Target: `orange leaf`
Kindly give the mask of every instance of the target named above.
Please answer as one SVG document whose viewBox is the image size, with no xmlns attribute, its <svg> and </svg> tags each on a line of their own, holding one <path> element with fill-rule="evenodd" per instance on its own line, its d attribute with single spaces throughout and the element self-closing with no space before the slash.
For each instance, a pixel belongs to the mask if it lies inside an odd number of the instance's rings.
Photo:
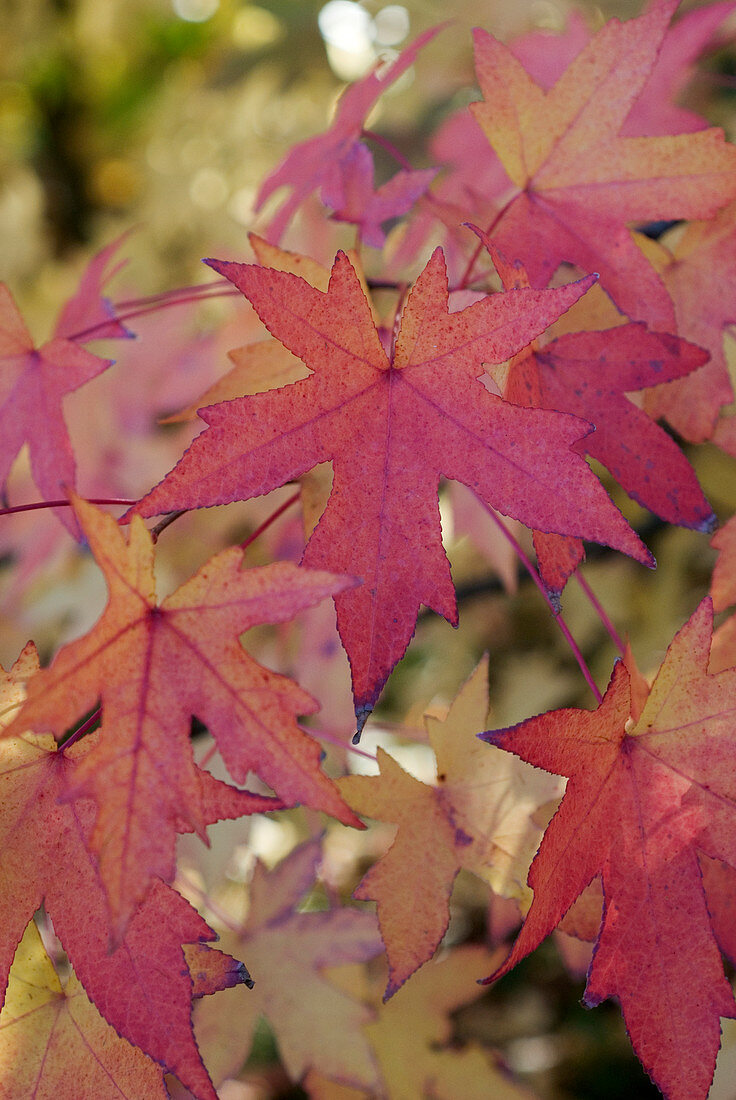
<svg viewBox="0 0 736 1100">
<path fill-rule="evenodd" d="M 26 1100 L 77 1100 L 81 1097 L 93 1097 L 97 1100 L 134 1100 L 144 1096 L 149 1100 L 166 1100 L 168 1093 L 164 1085 L 162 1068 L 116 1033 L 86 996 L 83 988 L 73 972 L 63 988 L 41 941 L 36 925 L 31 920 L 18 947 L 10 974 L 6 1001 L 0 1017 L 0 1069 L 3 1097 L 22 1097 Z"/>
<path fill-rule="evenodd" d="M 523 882 L 543 830 L 532 822 L 532 815 L 544 804 L 555 800 L 561 795 L 561 783 L 530 767 L 509 767 L 501 752 L 489 756 L 476 735 L 486 722 L 488 712 L 487 663 L 484 659 L 460 691 L 444 721 L 426 717 L 430 742 L 437 756 L 437 782 L 431 787 L 410 776 L 382 749 L 377 752 L 381 776 L 349 776 L 338 781 L 341 792 L 355 809 L 368 817 L 397 823 L 399 829 L 390 850 L 370 869 L 355 892 L 356 898 L 377 900 L 379 922 L 389 961 L 389 979 L 385 995 L 386 1000 L 435 952 L 449 924 L 449 904 L 454 878 L 464 866 L 505 896 L 523 899 Z"/>
<path fill-rule="evenodd" d="M 134 519 L 127 544 L 116 522 L 92 506 L 77 499 L 75 511 L 109 586 L 109 602 L 100 620 L 89 634 L 61 649 L 50 668 L 31 680 L 26 705 L 5 734 L 17 734 L 26 729 L 51 730 L 59 737 L 102 699 L 103 721 L 100 741 L 79 766 L 71 794 L 92 797 L 99 808 L 91 841 L 108 894 L 114 940 L 118 941 L 153 876 L 173 879 L 175 834 L 187 826 L 203 836 L 207 822 L 199 771 L 193 761 L 189 739 L 191 716 L 196 715 L 212 732 L 231 775 L 242 784 L 252 769 L 276 790 L 282 805 L 305 802 L 353 825 L 357 821 L 319 767 L 320 749 L 296 724 L 296 714 L 313 712 L 318 704 L 292 682 L 259 666 L 241 647 L 238 636 L 256 623 L 288 620 L 300 609 L 350 585 L 350 580 L 281 563 L 250 571 L 241 571 L 242 551 L 235 547 L 219 554 L 159 606 L 155 601 L 152 540 L 141 520 Z M 243 813 L 274 808 L 273 801 L 261 796 L 240 794 Z"/>
</svg>

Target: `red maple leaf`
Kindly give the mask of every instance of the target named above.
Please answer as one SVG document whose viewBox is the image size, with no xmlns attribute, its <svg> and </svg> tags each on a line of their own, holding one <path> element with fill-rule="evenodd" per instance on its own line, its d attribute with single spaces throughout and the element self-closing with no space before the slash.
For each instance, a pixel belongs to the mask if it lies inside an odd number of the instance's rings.
<svg viewBox="0 0 736 1100">
<path fill-rule="evenodd" d="M 192 982 L 183 945 L 200 943 L 191 958 L 202 963 L 204 944 L 217 936 L 178 893 L 157 880 L 134 914 L 116 949 L 111 952 L 107 898 L 94 855 L 89 850 L 96 806 L 89 799 L 68 800 L 69 790 L 76 784 L 78 767 L 94 754 L 100 734 L 94 734 L 66 750 L 58 748 L 50 735 L 27 734 L 0 742 L 0 870 L 3 880 L 0 908 L 3 935 L 0 942 L 0 991 L 4 994 L 15 949 L 32 914 L 42 903 L 90 999 L 119 1033 L 178 1076 L 201 1100 L 216 1100 L 194 1040 L 191 1019 Z M 207 820 L 248 812 L 248 797 L 199 772 L 208 803 Z M 224 958 L 218 988 L 248 980 L 247 971 Z M 196 993 L 212 992 L 205 965 Z"/>
<path fill-rule="evenodd" d="M 381 226 L 384 221 L 404 215 L 427 189 L 438 169 L 408 170 L 402 169 L 377 189 L 374 188 L 374 165 L 370 150 L 362 143 L 356 143 L 347 154 L 331 165 L 323 183 L 321 197 L 325 203 L 333 208 L 334 220 L 357 224 L 361 241 L 380 249 L 385 244 L 385 234 Z"/>
<path fill-rule="evenodd" d="M 242 572 L 242 552 L 237 546 L 217 555 L 159 605 L 155 599 L 152 540 L 140 519 L 135 519 L 128 544 L 115 520 L 77 498 L 74 510 L 108 583 L 110 598 L 102 617 L 87 635 L 61 648 L 50 668 L 39 673 L 29 683 L 27 701 L 3 735 L 14 736 L 27 729 L 50 730 L 60 737 L 101 700 L 102 724 L 100 741 L 76 770 L 74 793 L 92 797 L 99 808 L 91 840 L 108 895 L 113 941 L 118 941 L 154 875 L 170 881 L 173 876 L 176 833 L 189 829 L 204 837 L 209 810 L 199 768 L 193 762 L 189 738 L 192 715 L 210 728 L 232 777 L 243 783 L 252 769 L 275 789 L 281 801 L 222 787 L 240 802 L 240 814 L 303 802 L 361 826 L 319 766 L 320 747 L 296 725 L 296 715 L 314 712 L 318 704 L 293 682 L 258 665 L 242 648 L 238 636 L 256 623 L 288 620 L 300 609 L 344 587 L 350 581 L 282 563 Z"/>
<path fill-rule="evenodd" d="M 54 329 L 54 337 L 83 343 L 90 339 L 129 338 L 134 335 L 117 319 L 115 309 L 111 302 L 102 295 L 107 283 L 117 275 L 128 261 L 122 260 L 110 266 L 116 252 L 129 235 L 128 230 L 96 254 L 87 265 L 75 293 L 63 306 Z"/>
<path fill-rule="evenodd" d="M 483 739 L 549 771 L 570 777 L 563 801 L 547 829 L 528 876 L 535 897 L 509 958 L 489 981 L 507 972 L 552 930 L 595 876 L 601 874 L 604 898 L 603 917 L 583 1002 L 591 1007 L 611 995 L 619 999 L 632 1043 L 646 1070 L 670 1100 L 704 1100 L 711 1083 L 720 1040 L 719 1016 L 736 1017 L 733 993 L 724 976 L 710 913 L 717 899 L 705 894 L 698 853 L 734 864 L 733 839 L 736 826 L 736 780 L 733 727 L 736 704 L 736 669 L 709 675 L 713 607 L 707 598 L 673 640 L 639 717 L 633 720 L 629 671 L 618 662 L 603 701 L 596 711 L 562 710 L 540 715 L 511 728 L 481 735 Z"/>
<path fill-rule="evenodd" d="M 88 265 L 76 292 L 61 311 L 51 340 L 37 347 L 8 288 L 0 282 L 0 484 L 5 483 L 14 459 L 24 442 L 28 442 L 32 476 L 42 495 L 49 500 L 66 497 L 68 488 L 75 486 L 76 466 L 62 407 L 63 398 L 111 366 L 113 361 L 93 354 L 80 345 L 87 340 L 132 335 L 116 320 L 112 306 L 101 297 L 104 285 L 121 268 L 121 263 L 108 272 L 109 261 L 122 240 L 122 236 L 97 254 Z M 56 514 L 74 534 L 78 531 L 73 516 L 65 508 Z"/>
<path fill-rule="evenodd" d="M 736 195 L 736 150 L 725 143 L 720 129 L 653 137 L 620 136 L 625 122 L 652 71 L 678 0 L 667 0 L 624 24 L 613 18 L 595 35 L 548 92 L 538 85 L 508 48 L 484 31 L 476 30 L 476 69 L 484 100 L 470 107 L 508 174 L 508 189 L 498 201 L 493 235 L 502 249 L 525 262 L 533 285 L 544 286 L 562 261 L 574 262 L 584 271 L 599 271 L 601 283 L 619 307 L 631 317 L 671 330 L 673 315 L 668 296 L 657 275 L 632 240 L 627 224 L 661 219 L 709 217 Z"/>
<path fill-rule="evenodd" d="M 669 334 L 648 331 L 642 323 L 630 323 L 599 331 L 571 331 L 547 343 L 536 341 L 517 355 L 497 379 L 504 398 L 522 406 L 553 409 L 574 414 L 595 424 L 596 430 L 576 444 L 576 449 L 600 461 L 633 499 L 668 522 L 703 531 L 712 531 L 716 518 L 701 489 L 693 468 L 675 442 L 656 422 L 629 399 L 627 394 L 686 377 L 709 360 L 707 351 Z M 581 540 L 539 533 L 534 537 L 540 572 L 550 592 L 558 595 L 584 555 Z M 505 288 L 529 286 L 529 281 L 522 263 L 510 264 L 482 231 L 474 229 L 488 249 Z"/>
<path fill-rule="evenodd" d="M 536 527 L 605 542 L 647 562 L 650 557 L 571 445 L 585 433 L 587 425 L 562 413 L 516 408 L 488 392 L 480 381 L 483 361 L 501 362 L 535 337 L 593 283 L 592 276 L 560 289 L 514 291 L 488 296 L 462 311 L 449 313 L 447 276 L 442 251 L 437 249 L 413 288 L 403 311 L 400 332 L 389 357 L 382 344 L 358 278 L 346 255 L 338 253 L 326 294 L 291 274 L 257 266 L 215 261 L 209 263 L 243 291 L 273 335 L 315 371 L 310 377 L 283 388 L 212 406 L 201 413 L 210 428 L 197 438 L 175 469 L 134 510 L 145 516 L 261 495 L 331 459 L 335 474 L 329 503 L 305 550 L 303 564 L 360 577 L 362 585 L 337 597 L 338 627 L 351 664 L 359 733 L 391 670 L 411 640 L 420 605 L 425 604 L 455 624 L 457 614 L 449 566 L 442 547 L 437 495 L 440 476 L 462 481 L 491 506 Z"/>
<path fill-rule="evenodd" d="M 281 186 L 289 186 L 293 191 L 283 202 L 269 224 L 265 235 L 274 242 L 278 241 L 295 212 L 307 196 L 322 186 L 334 180 L 335 169 L 343 160 L 352 156 L 361 136 L 366 117 L 385 89 L 402 75 L 413 63 L 418 53 L 443 27 L 439 26 L 422 33 L 387 67 L 379 67 L 346 89 L 340 99 L 332 125 L 325 133 L 294 145 L 274 171 L 267 176 L 260 189 L 256 200 L 255 209 L 259 209 L 270 195 Z"/>
<path fill-rule="evenodd" d="M 686 13 L 668 28 L 655 62 L 638 98 L 622 125 L 621 134 L 628 136 L 694 132 L 708 127 L 707 121 L 693 111 L 678 105 L 677 101 L 691 76 L 693 66 L 712 43 L 714 33 L 735 8 L 733 0 L 722 0 Z M 550 89 L 593 37 L 581 13 L 569 12 L 566 29 L 560 35 L 538 30 L 510 42 L 510 50 L 520 60 L 531 77 L 543 88 Z"/>
</svg>

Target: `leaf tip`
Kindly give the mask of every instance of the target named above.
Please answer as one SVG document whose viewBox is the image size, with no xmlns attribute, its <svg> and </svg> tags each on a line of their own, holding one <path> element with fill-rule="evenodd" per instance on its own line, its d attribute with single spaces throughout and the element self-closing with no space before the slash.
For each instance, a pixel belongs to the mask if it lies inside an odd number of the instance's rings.
<svg viewBox="0 0 736 1100">
<path fill-rule="evenodd" d="M 238 962 L 237 973 L 238 982 L 245 985 L 249 989 L 253 989 L 255 984 L 254 980 L 251 977 L 249 972 L 244 963 Z"/>
<path fill-rule="evenodd" d="M 203 258 L 201 262 L 219 273 L 222 273 L 222 268 L 227 265 L 228 261 L 223 261 L 213 258 Z"/>
<path fill-rule="evenodd" d="M 404 983 L 405 979 L 398 980 L 392 977 L 388 982 L 382 998 L 382 1003 L 386 1004 L 401 987 Z"/>
<path fill-rule="evenodd" d="M 355 710 L 357 728 L 352 738 L 352 745 L 359 745 L 364 727 L 373 710 L 373 704 L 364 704 L 356 705 Z"/>
</svg>

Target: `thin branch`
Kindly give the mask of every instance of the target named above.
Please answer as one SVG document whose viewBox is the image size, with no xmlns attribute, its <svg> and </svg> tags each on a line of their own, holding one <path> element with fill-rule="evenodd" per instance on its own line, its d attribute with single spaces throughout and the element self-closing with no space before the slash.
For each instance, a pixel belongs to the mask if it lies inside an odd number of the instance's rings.
<svg viewBox="0 0 736 1100">
<path fill-rule="evenodd" d="M 165 516 L 151 529 L 149 533 L 154 543 L 156 543 L 161 533 L 174 522 L 179 518 L 187 513 L 188 509 L 184 509 L 171 512 Z"/>
<path fill-rule="evenodd" d="M 176 299 L 184 297 L 191 298 L 206 296 L 214 290 L 231 289 L 231 284 L 223 277 L 204 284 L 193 284 L 189 286 L 181 287 L 138 298 L 124 300 L 113 303 L 113 309 L 127 310 L 135 309 L 170 300 L 174 303 Z"/>
<path fill-rule="evenodd" d="M 299 500 L 301 494 L 298 490 L 281 505 L 246 539 L 240 544 L 240 548 L 244 550 L 249 546 L 291 506 Z"/>
<path fill-rule="evenodd" d="M 471 281 L 471 276 L 477 260 L 481 253 L 484 247 L 482 240 L 479 239 L 458 286 L 456 289 L 465 289 Z M 495 216 L 489 226 L 485 231 L 486 236 L 490 236 L 501 220 L 514 200 L 519 196 L 516 192 L 502 207 Z"/>
<path fill-rule="evenodd" d="M 222 297 L 243 297 L 236 288 L 220 288 L 214 283 L 212 293 L 206 294 L 191 295 L 162 300 L 152 305 L 136 309 L 107 319 L 71 335 L 67 339 L 79 342 L 85 342 L 95 338 L 94 333 L 107 327 L 114 322 L 122 322 L 164 309 L 179 305 Z"/>
<path fill-rule="evenodd" d="M 621 638 L 608 615 L 600 602 L 593 592 L 586 580 L 578 569 L 575 574 L 578 584 L 586 595 L 616 647 L 622 655 L 625 653 L 625 646 Z"/>
<path fill-rule="evenodd" d="M 71 507 L 71 502 L 67 499 L 60 499 L 58 500 L 34 502 L 22 505 L 18 505 L 10 507 L 0 508 L 0 516 L 13 514 L 42 509 L 58 507 Z M 99 505 L 111 505 L 132 506 L 138 502 L 135 500 L 131 500 L 112 498 L 83 498 L 88 503 Z"/>
<path fill-rule="evenodd" d="M 102 706 L 94 711 L 92 715 L 65 740 L 60 746 L 61 750 L 66 750 L 83 737 L 86 733 L 90 732 L 101 718 L 102 714 Z"/>
</svg>

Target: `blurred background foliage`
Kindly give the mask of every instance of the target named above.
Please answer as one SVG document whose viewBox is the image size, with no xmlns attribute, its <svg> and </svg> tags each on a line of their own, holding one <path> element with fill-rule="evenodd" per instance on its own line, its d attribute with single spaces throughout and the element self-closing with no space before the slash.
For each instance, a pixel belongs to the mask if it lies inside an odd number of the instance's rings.
<svg viewBox="0 0 736 1100">
<path fill-rule="evenodd" d="M 123 283 L 141 295 L 205 280 L 201 256 L 246 257 L 248 231 L 268 219 L 253 214 L 258 184 L 292 144 L 325 129 L 340 89 L 426 28 L 450 17 L 453 23 L 421 55 L 415 69 L 384 96 L 373 122 L 418 168 L 429 164 L 425 140 L 445 114 L 476 97 L 469 29 L 480 24 L 505 40 L 535 28 L 562 29 L 569 6 L 559 0 L 406 0 L 400 5 L 374 0 L 350 5 L 351 32 L 327 17 L 325 0 L 3 0 L 0 36 L 0 278 L 9 283 L 40 339 L 92 252 L 132 226 Z M 370 741 L 410 750 L 401 760 L 419 774 L 426 765 L 422 712 L 431 703 L 448 703 L 485 650 L 491 654 L 491 701 L 496 725 L 506 725 L 553 706 L 593 705 L 575 663 L 536 589 L 523 579 L 508 593 L 483 552 L 466 537 L 455 539 L 446 514 L 447 545 L 459 594 L 461 625 L 457 632 L 435 616 L 424 615 L 407 656 L 392 677 Z M 540 1096 L 554 1099 L 658 1096 L 631 1053 L 618 1010 L 610 1003 L 589 1014 L 578 1006 L 582 986 L 550 942 L 501 984 L 455 1016 L 457 1046 L 472 1039 L 501 1049 L 508 1062 Z M 653 522 L 609 484 L 617 503 L 644 533 L 660 565 L 654 574 L 608 551 L 591 552 L 584 574 L 621 632 L 629 635 L 644 673 L 654 672 L 670 639 L 708 589 L 714 555 L 705 536 Z M 41 517 L 28 521 L 5 552 L 0 580 L 4 665 L 13 659 L 31 632 L 47 656 L 63 640 L 85 630 L 104 602 L 104 589 L 91 563 L 66 549 L 30 566 L 22 538 L 43 539 Z M 217 548 L 252 531 L 284 496 L 184 518 L 162 548 L 162 572 L 173 587 Z M 736 52 L 731 43 L 704 61 L 689 91 L 691 105 L 736 135 Z M 573 580 L 562 607 L 600 686 L 606 683 L 616 653 L 590 604 Z M 174 410 L 171 392 L 160 392 L 139 435 L 117 440 L 122 451 L 158 431 L 166 443 L 127 486 L 128 493 L 142 492 L 175 461 L 187 439 L 156 427 L 158 416 Z M 488 891 L 477 882 L 460 876 L 450 942 L 481 940 L 500 916 L 488 915 Z M 731 459 L 707 446 L 689 451 L 720 520 L 736 511 L 736 480 Z M 237 1097 L 299 1096 L 280 1070 L 273 1038 L 266 1026 L 242 1082 L 253 1087 Z M 298 676 L 300 640 L 284 630 L 263 629 L 251 643 L 261 659 Z M 227 330 L 220 343 L 210 347 L 180 404 L 195 397 L 228 365 L 223 352 L 240 342 Z M 286 247 L 321 247 L 325 263 L 347 231 L 295 229 Z M 272 862 L 309 830 L 285 824 L 277 842 L 272 832 L 259 853 Z M 586 6 L 592 26 L 641 9 L 629 1 Z M 729 1070 L 735 1048 L 727 1043 L 712 1100 L 736 1096 Z M 84 428 L 100 434 L 92 399 L 79 410 L 76 446 L 84 467 Z M 256 543 L 250 561 L 265 560 L 288 544 L 288 533 Z M 124 350 L 119 357 L 133 382 L 156 371 L 157 360 L 138 369 Z M 365 867 L 357 846 L 350 890 Z M 20 587 L 19 561 L 34 580 L 30 589 Z M 191 324 L 172 321 L 172 342 Z M 204 332 L 214 316 L 204 311 Z"/>
<path fill-rule="evenodd" d="M 391 56 L 414 35 L 449 16 L 454 23 L 419 61 L 420 79 L 406 79 L 379 105 L 381 127 L 395 132 L 407 156 L 421 154 L 423 138 L 442 114 L 472 97 L 473 75 L 468 29 L 475 24 L 491 27 L 503 39 L 535 27 L 560 28 L 567 5 L 546 0 L 457 0 L 450 6 L 440 0 L 407 0 L 402 6 L 375 0 L 353 5 L 366 19 L 318 19 L 325 3 L 315 0 L 106 0 L 4 0 L 0 36 L 0 228 L 4 242 L 0 276 L 14 283 L 37 280 L 46 263 L 71 258 L 77 250 L 134 223 L 141 228 L 137 244 L 154 278 L 169 284 L 216 244 L 230 242 L 235 248 L 252 222 L 252 201 L 260 180 L 292 143 L 324 128 L 343 83 L 364 73 L 380 57 Z M 620 15 L 635 10 L 635 3 L 614 5 Z M 592 8 L 593 23 L 603 20 L 603 12 Z"/>
</svg>

